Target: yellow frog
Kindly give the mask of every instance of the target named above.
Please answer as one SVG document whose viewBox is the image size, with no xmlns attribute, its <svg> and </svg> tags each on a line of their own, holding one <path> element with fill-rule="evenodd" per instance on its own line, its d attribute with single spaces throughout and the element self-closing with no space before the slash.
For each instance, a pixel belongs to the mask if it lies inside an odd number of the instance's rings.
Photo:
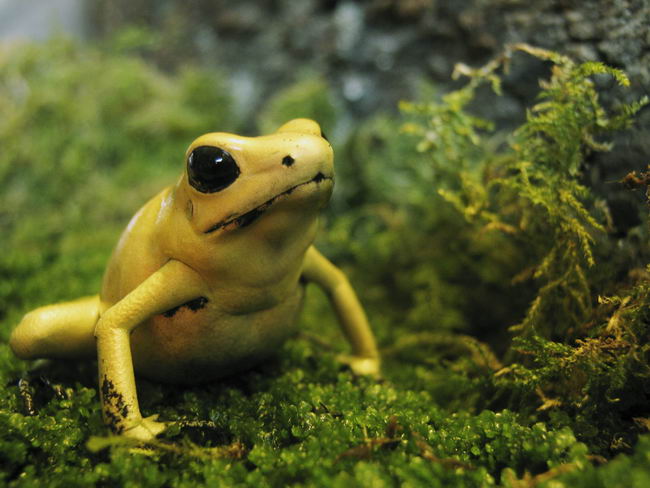
<svg viewBox="0 0 650 488">
<path fill-rule="evenodd" d="M 126 227 L 107 266 L 100 295 L 43 307 L 28 313 L 12 333 L 9 344 L 16 355 L 22 359 L 92 357 L 97 354 L 100 392 L 104 418 L 113 431 L 141 440 L 151 439 L 166 428 L 155 416 L 143 418 L 139 410 L 134 373 L 165 383 L 191 384 L 210 381 L 249 367 L 273 353 L 296 329 L 296 320 L 303 300 L 304 284 L 312 281 L 326 290 L 353 352 L 345 361 L 359 374 L 378 374 L 380 363 L 375 341 L 363 310 L 345 275 L 311 245 L 317 232 L 319 212 L 328 202 L 333 188 L 333 152 L 316 121 L 295 118 L 268 136 L 246 137 L 225 133 L 208 133 L 195 140 L 186 151 L 186 169 L 176 184 L 163 190 L 140 209 Z"/>
</svg>

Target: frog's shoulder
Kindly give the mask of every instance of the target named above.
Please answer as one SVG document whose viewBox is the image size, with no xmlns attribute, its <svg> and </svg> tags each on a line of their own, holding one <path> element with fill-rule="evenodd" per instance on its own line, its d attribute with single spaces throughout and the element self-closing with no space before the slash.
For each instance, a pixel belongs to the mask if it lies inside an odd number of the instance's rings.
<svg viewBox="0 0 650 488">
<path fill-rule="evenodd" d="M 162 252 L 156 236 L 160 231 L 158 227 L 164 222 L 164 215 L 171 203 L 171 188 L 167 187 L 152 198 L 135 213 L 124 230 L 113 252 L 106 269 L 102 285 L 101 300 L 105 303 L 115 303 L 162 266 L 167 259 Z"/>
</svg>

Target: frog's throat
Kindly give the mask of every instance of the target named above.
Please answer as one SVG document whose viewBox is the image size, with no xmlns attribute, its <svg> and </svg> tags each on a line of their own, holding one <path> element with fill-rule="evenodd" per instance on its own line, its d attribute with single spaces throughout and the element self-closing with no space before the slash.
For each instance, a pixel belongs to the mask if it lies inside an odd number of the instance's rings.
<svg viewBox="0 0 650 488">
<path fill-rule="evenodd" d="M 222 229 L 226 229 L 231 230 L 248 226 L 256 220 L 280 198 L 290 194 L 298 188 L 313 183 L 319 183 L 326 180 L 333 181 L 333 178 L 326 176 L 319 171 L 311 180 L 295 185 L 273 197 L 262 204 L 247 212 L 238 216 L 219 222 L 208 229 L 203 233 L 209 234 Z"/>
</svg>

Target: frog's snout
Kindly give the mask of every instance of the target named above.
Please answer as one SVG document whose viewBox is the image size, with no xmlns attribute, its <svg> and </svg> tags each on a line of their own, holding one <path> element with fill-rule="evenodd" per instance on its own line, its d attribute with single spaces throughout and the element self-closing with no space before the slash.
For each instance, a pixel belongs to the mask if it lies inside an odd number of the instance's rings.
<svg viewBox="0 0 650 488">
<path fill-rule="evenodd" d="M 316 162 L 315 169 L 318 169 L 318 175 L 323 175 L 323 178 L 332 179 L 333 175 L 332 170 L 332 148 L 327 138 L 324 134 L 320 126 L 316 121 L 305 118 L 299 118 L 288 121 L 276 130 L 276 134 L 283 134 L 283 133 L 308 137 L 302 139 L 302 154 L 297 155 L 293 153 L 288 154 L 282 158 L 281 162 L 284 167 L 290 168 L 297 162 L 300 167 L 300 163 L 305 160 L 312 160 L 312 167 Z M 316 178 L 316 182 L 321 181 Z M 314 136 L 319 139 L 313 139 Z"/>
</svg>

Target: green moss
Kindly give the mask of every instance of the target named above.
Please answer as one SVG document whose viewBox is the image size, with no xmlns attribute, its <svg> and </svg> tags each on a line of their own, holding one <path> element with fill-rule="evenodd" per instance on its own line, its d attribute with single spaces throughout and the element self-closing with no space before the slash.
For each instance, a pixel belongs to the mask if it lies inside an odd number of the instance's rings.
<svg viewBox="0 0 650 488">
<path fill-rule="evenodd" d="M 596 199 L 580 177 L 591 151 L 610 149 L 602 142 L 606 132 L 627 125 L 638 104 L 611 114 L 599 105 L 593 75 L 605 72 L 625 84 L 624 74 L 597 64 L 578 65 L 554 53 L 519 47 L 556 65 L 526 123 L 511 135 L 494 132 L 490 122 L 474 117 L 468 108 L 479 85 L 486 82 L 499 89 L 498 61 L 479 71 L 460 69 L 470 76 L 469 84 L 455 92 L 404 105 L 405 117 L 381 116 L 363 123 L 337 148 L 338 186 L 319 246 L 347 271 L 365 304 L 383 352 L 385 381 L 354 377 L 334 359 L 345 346 L 324 295 L 310 288 L 302 323 L 305 334 L 287 343 L 276 358 L 247 373 L 201 388 L 170 387 L 138 380 L 142 412 L 181 422 L 156 441 L 142 447 L 108 436 L 101 420 L 93 362 L 51 362 L 40 369 L 65 392 L 61 399 L 35 379 L 37 416 L 25 416 L 15 383 L 29 365 L 13 358 L 5 341 L 0 342 L 0 485 L 17 486 L 250 486 L 494 486 L 646 486 L 650 440 L 639 432 L 647 428 L 649 290 L 647 277 L 630 286 L 612 280 L 640 264 L 630 258 L 616 260 L 617 273 L 607 273 L 597 258 L 615 247 L 636 245 L 607 235 Z M 177 177 L 186 145 L 198 134 L 214 130 L 237 130 L 226 91 L 215 74 L 187 66 L 169 75 L 153 68 L 136 55 L 152 43 L 146 32 L 131 31 L 115 38 L 111 49 L 79 46 L 66 41 L 5 51 L 0 56 L 0 265 L 0 338 L 4 339 L 23 313 L 39 305 L 95 292 L 116 237 L 138 206 Z M 269 131 L 294 116 L 316 117 L 328 131 L 339 123 L 336 104 L 323 81 L 306 80 L 271 99 L 258 122 Z"/>
<path fill-rule="evenodd" d="M 168 433 L 165 439 L 137 451 L 127 442 L 115 442 L 111 451 L 90 452 L 85 445 L 89 436 L 104 434 L 94 389 L 71 382 L 72 372 L 59 364 L 48 371 L 49 377 L 67 386 L 68 399 L 46 401 L 37 417 L 26 417 L 18 413 L 15 388 L 9 388 L 11 402 L 0 410 L 0 425 L 4 433 L 2 455 L 7 477 L 21 475 L 12 483 L 27 486 L 46 478 L 58 485 L 108 482 L 147 486 L 217 481 L 226 485 L 257 482 L 271 486 L 292 481 L 314 486 L 328 486 L 333 478 L 340 484 L 370 476 L 390 482 L 399 481 L 436 480 L 441 484 L 456 486 L 486 486 L 498 482 L 502 469 L 509 466 L 521 474 L 525 470 L 544 471 L 555 464 L 584 459 L 586 449 L 567 429 L 549 432 L 543 424 L 523 426 L 515 413 L 486 411 L 476 416 L 461 412 L 451 414 L 437 407 L 428 393 L 402 390 L 389 383 L 381 384 L 343 372 L 331 354 L 326 354 L 304 341 L 291 341 L 282 351 L 282 359 L 218 385 L 181 389 L 139 381 L 143 412 L 160 411 L 165 418 L 211 421 L 211 426 Z M 231 449 L 212 449 L 229 445 Z"/>
</svg>

